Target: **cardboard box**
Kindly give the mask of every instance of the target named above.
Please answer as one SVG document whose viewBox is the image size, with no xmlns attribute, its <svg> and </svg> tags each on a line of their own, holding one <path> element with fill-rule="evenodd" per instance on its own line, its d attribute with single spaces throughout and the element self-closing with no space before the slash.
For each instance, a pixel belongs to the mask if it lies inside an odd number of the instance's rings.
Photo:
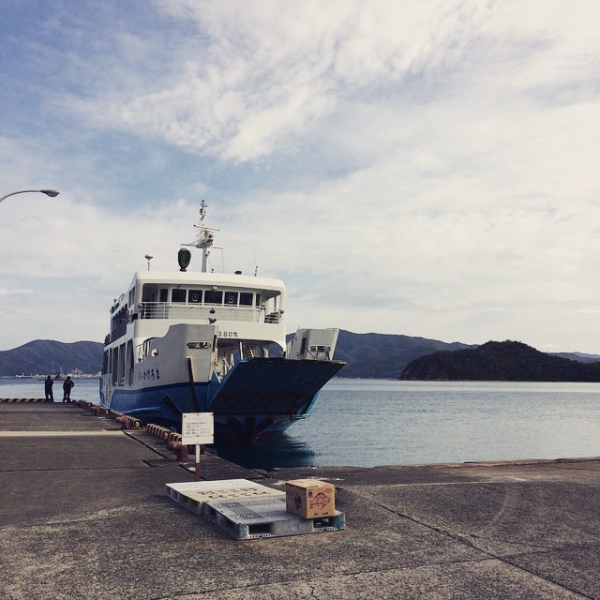
<svg viewBox="0 0 600 600">
<path fill-rule="evenodd" d="M 314 479 L 300 479 L 286 482 L 286 508 L 287 512 L 298 515 L 306 519 L 310 519 L 333 516 L 336 514 L 335 505 L 335 485 Z"/>
</svg>

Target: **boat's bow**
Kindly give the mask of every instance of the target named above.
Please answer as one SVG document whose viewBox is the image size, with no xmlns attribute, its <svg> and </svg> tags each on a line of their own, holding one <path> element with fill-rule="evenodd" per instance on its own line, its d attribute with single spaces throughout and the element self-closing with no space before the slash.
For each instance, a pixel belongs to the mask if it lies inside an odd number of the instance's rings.
<svg viewBox="0 0 600 600">
<path fill-rule="evenodd" d="M 282 430 L 295 420 L 307 417 L 310 413 L 322 388 L 346 363 L 339 361 L 289 360 L 281 358 L 256 358 L 239 361 L 218 386 L 209 391 L 209 411 L 213 412 L 216 422 L 220 421 L 244 437 L 255 437 L 267 429 Z"/>
</svg>

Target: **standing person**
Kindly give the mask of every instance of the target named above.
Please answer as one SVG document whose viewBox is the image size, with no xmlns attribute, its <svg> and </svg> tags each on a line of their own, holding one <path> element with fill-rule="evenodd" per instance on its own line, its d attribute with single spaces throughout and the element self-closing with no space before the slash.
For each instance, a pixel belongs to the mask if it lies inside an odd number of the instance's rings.
<svg viewBox="0 0 600 600">
<path fill-rule="evenodd" d="M 53 395 L 53 383 L 54 383 L 50 375 L 48 375 L 45 381 L 45 401 L 48 402 L 54 402 Z"/>
<path fill-rule="evenodd" d="M 74 386 L 74 382 L 72 381 L 70 376 L 68 376 L 63 384 L 63 402 L 71 402 L 70 395 L 72 387 Z"/>
</svg>

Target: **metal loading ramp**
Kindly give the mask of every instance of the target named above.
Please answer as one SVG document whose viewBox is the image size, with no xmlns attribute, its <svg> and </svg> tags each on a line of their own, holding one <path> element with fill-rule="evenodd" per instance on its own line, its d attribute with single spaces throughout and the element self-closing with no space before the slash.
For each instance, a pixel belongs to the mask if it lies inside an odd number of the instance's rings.
<svg viewBox="0 0 600 600">
<path fill-rule="evenodd" d="M 237 362 L 209 401 L 209 410 L 217 415 L 237 414 L 246 415 L 291 415 L 302 414 L 322 387 L 346 364 L 340 361 L 290 360 L 279 358 L 255 358 Z"/>
<path fill-rule="evenodd" d="M 286 493 L 243 479 L 206 482 L 192 482 L 166 485 L 166 495 L 193 512 L 203 515 L 237 540 L 243 540 L 345 530 L 345 515 L 337 510 L 334 516 L 317 519 L 305 519 L 286 511 Z"/>
</svg>

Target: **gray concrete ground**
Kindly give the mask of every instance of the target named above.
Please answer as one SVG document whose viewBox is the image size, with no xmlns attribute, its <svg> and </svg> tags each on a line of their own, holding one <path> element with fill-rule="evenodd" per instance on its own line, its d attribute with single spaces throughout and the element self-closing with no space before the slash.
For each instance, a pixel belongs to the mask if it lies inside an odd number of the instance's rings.
<svg viewBox="0 0 600 600">
<path fill-rule="evenodd" d="M 347 526 L 345 531 L 242 541 L 234 540 L 209 521 L 177 504 L 163 494 L 165 483 L 193 481 L 193 476 L 159 440 L 143 432 L 122 432 L 112 418 L 95 416 L 75 405 L 61 404 L 0 404 L 0 597 L 5 600 L 67 599 L 341 599 L 551 599 L 600 598 L 600 459 L 398 467 L 291 469 L 260 472 L 246 470 L 211 455 L 201 456 L 203 479 L 246 478 L 282 490 L 284 480 L 310 476 L 335 482 L 337 508 L 345 513 Z"/>
</svg>

